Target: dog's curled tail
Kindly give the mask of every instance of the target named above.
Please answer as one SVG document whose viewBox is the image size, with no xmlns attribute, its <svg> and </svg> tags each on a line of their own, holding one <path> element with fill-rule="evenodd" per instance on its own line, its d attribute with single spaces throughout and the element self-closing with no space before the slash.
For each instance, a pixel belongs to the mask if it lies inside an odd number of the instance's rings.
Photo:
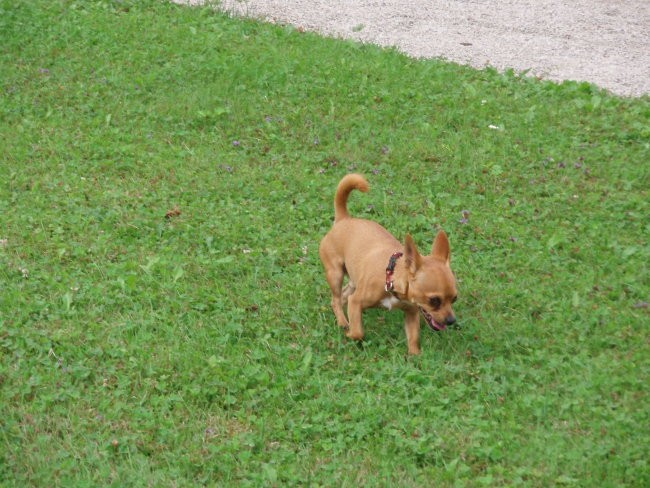
<svg viewBox="0 0 650 488">
<path fill-rule="evenodd" d="M 347 210 L 347 200 L 349 195 L 352 190 L 356 189 L 362 192 L 367 192 L 369 188 L 368 184 L 364 177 L 358 174 L 347 174 L 338 184 L 334 200 L 335 214 L 335 222 L 336 222 L 349 217 Z"/>
</svg>

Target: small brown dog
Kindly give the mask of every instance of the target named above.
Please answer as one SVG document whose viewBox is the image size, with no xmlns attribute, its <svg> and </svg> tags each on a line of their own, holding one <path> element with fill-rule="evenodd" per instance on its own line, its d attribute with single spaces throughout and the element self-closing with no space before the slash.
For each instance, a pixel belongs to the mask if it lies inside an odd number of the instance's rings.
<svg viewBox="0 0 650 488">
<path fill-rule="evenodd" d="M 334 199 L 335 219 L 333 227 L 323 238 L 319 247 L 319 253 L 332 294 L 331 303 L 338 325 L 347 329 L 347 337 L 360 341 L 363 337 L 362 312 L 366 308 L 382 306 L 388 309 L 399 308 L 405 312 L 405 328 L 409 354 L 419 354 L 420 312 L 431 330 L 442 330 L 456 321 L 451 304 L 456 301 L 457 294 L 454 277 L 450 267 L 450 248 L 446 234 L 441 229 L 435 238 L 430 256 L 423 256 L 419 254 L 411 236 L 407 235 L 403 245 L 381 226 L 375 222 L 350 217 L 347 211 L 347 199 L 353 188 L 366 193 L 370 187 L 362 175 L 348 174 L 339 182 Z M 342 289 L 345 274 L 349 279 L 348 284 Z M 344 314 L 343 307 L 347 302 L 348 319 Z"/>
</svg>

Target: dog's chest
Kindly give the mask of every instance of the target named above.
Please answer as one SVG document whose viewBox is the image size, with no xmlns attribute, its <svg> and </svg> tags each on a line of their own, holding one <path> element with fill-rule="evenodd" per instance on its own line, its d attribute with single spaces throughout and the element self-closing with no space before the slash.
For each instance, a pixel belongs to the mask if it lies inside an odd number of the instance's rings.
<svg viewBox="0 0 650 488">
<path fill-rule="evenodd" d="M 389 310 L 390 310 L 395 306 L 400 303 L 400 300 L 394 296 L 389 296 L 381 300 L 381 305 L 385 308 Z"/>
</svg>

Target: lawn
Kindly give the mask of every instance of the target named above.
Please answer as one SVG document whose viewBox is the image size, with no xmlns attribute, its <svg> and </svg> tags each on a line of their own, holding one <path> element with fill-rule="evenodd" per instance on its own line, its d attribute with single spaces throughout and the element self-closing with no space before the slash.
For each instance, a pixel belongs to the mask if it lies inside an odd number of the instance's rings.
<svg viewBox="0 0 650 488">
<path fill-rule="evenodd" d="M 436 60 L 413 60 L 392 50 L 327 39 L 286 27 L 233 19 L 208 9 L 179 7 L 160 1 L 0 0 L 0 486 L 586 486 L 649 486 L 650 424 L 648 403 L 650 296 L 650 99 L 617 98 L 586 83 L 552 83 L 492 70 L 475 70 Z M 424 252 L 440 227 L 448 233 L 460 295 L 455 308 L 461 327 L 435 334 L 423 329 L 421 357 L 407 357 L 401 312 L 366 311 L 366 340 L 360 345 L 347 340 L 336 326 L 316 247 L 332 223 L 334 186 L 350 170 L 366 175 L 372 190 L 350 196 L 350 213 L 378 221 L 401 239 L 409 231 Z"/>
</svg>

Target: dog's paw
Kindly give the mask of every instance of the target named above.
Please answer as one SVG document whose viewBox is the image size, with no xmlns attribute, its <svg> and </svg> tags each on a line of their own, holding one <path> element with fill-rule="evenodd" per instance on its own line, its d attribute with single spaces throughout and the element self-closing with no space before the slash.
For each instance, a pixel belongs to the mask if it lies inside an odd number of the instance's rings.
<svg viewBox="0 0 650 488">
<path fill-rule="evenodd" d="M 348 338 L 356 341 L 360 341 L 363 340 L 363 332 L 359 331 L 357 331 L 347 330 L 346 335 Z"/>
<path fill-rule="evenodd" d="M 421 351 L 419 347 L 409 347 L 408 350 L 408 354 L 411 355 L 420 355 L 421 353 Z"/>
</svg>

